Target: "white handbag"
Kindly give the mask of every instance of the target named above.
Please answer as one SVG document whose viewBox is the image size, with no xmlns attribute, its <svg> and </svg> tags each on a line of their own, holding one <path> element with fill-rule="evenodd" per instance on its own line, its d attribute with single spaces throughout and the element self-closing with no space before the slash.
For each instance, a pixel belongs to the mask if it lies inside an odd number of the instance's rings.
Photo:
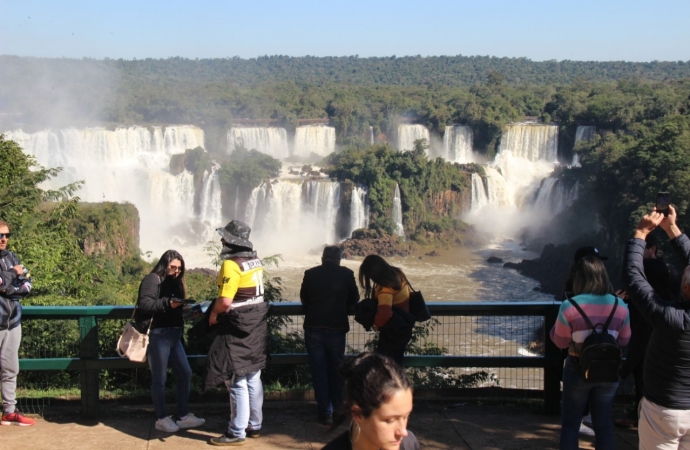
<svg viewBox="0 0 690 450">
<path fill-rule="evenodd" d="M 149 322 L 149 326 L 145 334 L 138 332 L 131 320 L 126 323 L 118 340 L 116 349 L 119 356 L 124 358 L 125 357 L 134 362 L 146 362 L 147 358 L 147 349 L 149 341 L 149 333 L 153 320 L 153 316 Z M 136 308 L 135 306 L 131 319 L 133 319 Z"/>
</svg>

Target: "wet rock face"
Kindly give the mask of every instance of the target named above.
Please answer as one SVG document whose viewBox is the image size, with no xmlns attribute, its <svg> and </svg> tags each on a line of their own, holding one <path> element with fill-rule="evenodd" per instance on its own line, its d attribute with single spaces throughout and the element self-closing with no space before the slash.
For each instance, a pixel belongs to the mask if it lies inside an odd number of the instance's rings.
<svg viewBox="0 0 690 450">
<path fill-rule="evenodd" d="M 403 240 L 396 236 L 384 236 L 386 237 L 372 238 L 348 239 L 339 245 L 343 253 L 343 258 L 347 259 L 355 256 L 359 256 L 363 257 L 372 254 L 376 254 L 383 257 L 400 256 L 408 256 L 414 251 L 414 244 Z"/>
</svg>

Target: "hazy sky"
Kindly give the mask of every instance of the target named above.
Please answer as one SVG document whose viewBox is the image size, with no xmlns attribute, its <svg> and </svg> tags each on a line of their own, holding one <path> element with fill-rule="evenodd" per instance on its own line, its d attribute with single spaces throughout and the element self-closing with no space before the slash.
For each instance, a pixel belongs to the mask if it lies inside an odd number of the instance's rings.
<svg viewBox="0 0 690 450">
<path fill-rule="evenodd" d="M 466 55 L 525 57 L 535 60 L 619 60 L 640 61 L 663 60 L 690 60 L 690 0 L 605 0 L 555 1 L 529 0 L 419 1 L 359 0 L 337 1 L 197 0 L 193 1 L 107 0 L 0 0 L 0 54 L 49 57 L 142 59 L 178 56 L 191 58 L 234 57 L 250 58 L 265 55 L 317 56 Z"/>
</svg>

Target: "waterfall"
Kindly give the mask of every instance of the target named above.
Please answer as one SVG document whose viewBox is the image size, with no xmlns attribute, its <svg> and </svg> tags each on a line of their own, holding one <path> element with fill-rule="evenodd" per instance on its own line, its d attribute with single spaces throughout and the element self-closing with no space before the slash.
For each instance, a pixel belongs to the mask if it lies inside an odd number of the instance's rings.
<svg viewBox="0 0 690 450">
<path fill-rule="evenodd" d="M 217 173 L 220 166 L 215 163 L 211 171 L 204 172 L 202 183 L 202 189 L 200 197 L 200 220 L 207 223 L 211 226 L 217 226 L 222 223 L 221 202 L 221 191 L 219 179 Z"/>
<path fill-rule="evenodd" d="M 289 155 L 287 133 L 284 128 L 268 127 L 234 127 L 229 130 L 227 135 L 228 153 L 232 152 L 237 146 L 242 146 L 248 150 L 254 149 L 258 151 L 269 155 L 277 159 L 286 159 Z"/>
<path fill-rule="evenodd" d="M 83 202 L 131 202 L 137 207 L 140 217 L 140 242 L 143 251 L 151 251 L 155 257 L 175 244 L 198 242 L 199 237 L 191 231 L 190 220 L 208 220 L 204 215 L 219 210 L 220 194 L 217 184 L 209 192 L 211 204 L 205 206 L 201 217 L 196 217 L 194 211 L 195 187 L 192 173 L 186 172 L 173 176 L 169 171 L 170 157 L 187 149 L 204 146 L 204 131 L 194 126 L 146 127 L 135 126 L 111 130 L 100 128 L 46 130 L 29 134 L 19 130 L 6 133 L 6 138 L 16 141 L 26 153 L 35 156 L 38 163 L 45 167 L 64 167 L 63 171 L 55 178 L 46 184 L 45 188 L 55 188 L 81 179 L 86 183 L 77 194 Z M 216 177 L 209 174 L 208 184 L 217 183 Z"/>
<path fill-rule="evenodd" d="M 306 251 L 324 244 L 334 244 L 339 240 L 336 234 L 336 219 L 340 203 L 340 183 L 330 181 L 279 180 L 268 183 L 264 183 L 253 190 L 249 200 L 246 219 L 253 230 L 253 236 L 265 245 L 285 251 Z"/>
<path fill-rule="evenodd" d="M 444 133 L 443 146 L 443 153 L 439 156 L 450 162 L 456 162 L 462 164 L 474 162 L 474 157 L 472 149 L 473 141 L 473 135 L 471 127 L 460 125 L 455 125 L 451 126 L 447 126 Z"/>
<path fill-rule="evenodd" d="M 350 237 L 354 230 L 368 227 L 369 217 L 369 208 L 366 201 L 367 191 L 366 187 L 355 186 L 351 194 L 350 209 L 350 229 L 347 237 Z"/>
<path fill-rule="evenodd" d="M 322 157 L 330 154 L 335 151 L 336 136 L 334 127 L 322 125 L 309 125 L 297 127 L 295 131 L 295 138 L 293 155 L 305 157 L 309 157 L 312 153 Z"/>
<path fill-rule="evenodd" d="M 369 127 L 370 135 L 370 145 L 374 145 L 375 141 L 374 136 L 374 130 L 373 126 L 371 126 Z"/>
<path fill-rule="evenodd" d="M 404 231 L 402 211 L 401 196 L 399 185 L 396 183 L 394 194 L 393 203 L 393 211 L 392 209 L 393 220 L 396 224 L 396 228 L 395 233 L 400 236 L 405 237 Z"/>
<path fill-rule="evenodd" d="M 558 127 L 554 125 L 546 125 L 522 123 L 516 124 L 508 125 L 504 131 L 499 148 L 499 153 L 510 151 L 516 156 L 534 162 L 540 161 L 555 162 L 557 158 L 558 132 Z"/>
<path fill-rule="evenodd" d="M 591 140 L 594 138 L 596 131 L 596 126 L 578 126 L 576 130 L 575 139 L 575 146 L 578 142 L 582 142 Z M 579 155 L 573 151 L 573 158 L 571 163 L 571 167 L 581 167 L 579 160 Z"/>
<path fill-rule="evenodd" d="M 414 140 L 425 139 L 429 145 L 430 141 L 430 137 L 429 130 L 422 125 L 398 125 L 398 151 L 410 151 L 414 149 Z"/>
<path fill-rule="evenodd" d="M 484 183 L 481 176 L 476 173 L 472 173 L 471 178 L 471 209 L 475 211 L 479 211 L 480 210 L 488 205 L 488 198 L 485 187 Z"/>
<path fill-rule="evenodd" d="M 549 217 L 568 206 L 577 194 L 577 188 L 571 191 L 563 188 L 561 183 L 549 178 L 557 164 L 558 127 L 551 125 L 527 124 L 515 124 L 507 127 L 500 142 L 499 151 L 494 160 L 485 167 L 485 175 L 483 179 L 477 174 L 472 175 L 472 206 L 465 219 L 490 233 L 500 236 L 513 236 L 523 227 L 540 225 L 545 214 Z"/>
<path fill-rule="evenodd" d="M 581 141 L 588 141 L 593 139 L 596 131 L 596 126 L 578 126 L 576 130 L 575 139 L 575 144 Z"/>
<path fill-rule="evenodd" d="M 578 182 L 570 188 L 565 187 L 562 180 L 550 177 L 543 180 L 535 195 L 534 205 L 534 209 L 538 212 L 555 215 L 561 212 L 571 205 L 577 197 L 579 188 Z"/>
</svg>

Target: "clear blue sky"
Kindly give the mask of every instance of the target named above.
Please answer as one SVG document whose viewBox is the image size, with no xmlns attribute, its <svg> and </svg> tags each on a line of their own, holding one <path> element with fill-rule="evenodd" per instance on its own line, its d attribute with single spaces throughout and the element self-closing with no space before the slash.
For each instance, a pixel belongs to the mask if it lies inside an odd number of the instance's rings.
<svg viewBox="0 0 690 450">
<path fill-rule="evenodd" d="M 0 0 L 0 54 L 49 57 L 142 59 L 178 56 L 191 58 L 234 57 L 250 58 L 264 55 L 319 56 L 461 55 L 525 57 L 535 60 L 690 60 L 690 0 L 604 0 L 592 1 L 492 0 L 456 1 L 362 0 L 335 1 L 199 0 L 194 1 L 106 0 Z"/>
</svg>

